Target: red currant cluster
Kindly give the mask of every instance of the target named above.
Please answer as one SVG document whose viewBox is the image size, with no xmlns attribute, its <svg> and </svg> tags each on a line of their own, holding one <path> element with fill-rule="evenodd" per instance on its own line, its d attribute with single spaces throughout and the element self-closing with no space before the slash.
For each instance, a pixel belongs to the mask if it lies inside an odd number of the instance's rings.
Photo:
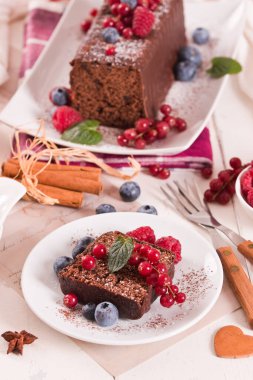
<svg viewBox="0 0 253 380">
<path fill-rule="evenodd" d="M 137 121 L 134 128 L 130 128 L 125 130 L 122 134 L 118 135 L 117 140 L 118 144 L 122 146 L 132 146 L 137 149 L 144 149 L 147 145 L 151 144 L 157 140 L 164 139 L 172 128 L 176 129 L 179 133 L 183 131 L 188 127 L 186 121 L 178 117 L 175 117 L 171 115 L 172 110 L 171 106 L 167 104 L 163 104 L 160 109 L 163 116 L 161 120 L 155 120 L 146 118 L 142 118 Z"/>
<path fill-rule="evenodd" d="M 91 26 L 93 22 L 93 19 L 97 16 L 98 10 L 95 8 L 93 8 L 90 12 L 90 18 L 84 20 L 81 24 L 81 30 L 85 33 L 87 33 Z"/>
<path fill-rule="evenodd" d="M 129 260 L 129 265 L 136 266 L 140 275 L 146 278 L 147 284 L 153 287 L 156 295 L 160 297 L 160 302 L 162 306 L 167 308 L 171 307 L 175 303 L 182 303 L 186 300 L 186 295 L 182 292 L 180 292 L 177 286 L 173 284 L 171 279 L 168 274 L 168 269 L 166 265 L 160 261 L 160 251 L 155 248 L 151 247 L 147 244 L 135 243 L 133 252 Z"/>
<path fill-rule="evenodd" d="M 157 164 L 149 166 L 149 171 L 152 176 L 157 177 L 164 180 L 170 177 L 171 172 L 170 171 L 168 168 L 161 167 L 159 164 Z"/>
<path fill-rule="evenodd" d="M 224 170 L 220 171 L 217 178 L 211 180 L 209 184 L 209 188 L 204 193 L 204 197 L 205 201 L 210 202 L 216 202 L 223 205 L 227 204 L 233 196 L 235 192 L 235 183 L 236 179 L 240 173 L 248 164 L 242 165 L 241 160 L 237 157 L 232 157 L 229 162 L 231 168 Z"/>
</svg>

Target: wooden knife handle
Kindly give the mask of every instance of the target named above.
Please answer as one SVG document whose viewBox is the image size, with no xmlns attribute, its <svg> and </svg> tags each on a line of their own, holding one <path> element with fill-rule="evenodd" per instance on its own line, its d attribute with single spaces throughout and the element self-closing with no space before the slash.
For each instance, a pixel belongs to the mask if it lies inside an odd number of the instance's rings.
<svg viewBox="0 0 253 380">
<path fill-rule="evenodd" d="M 249 240 L 245 241 L 244 241 L 237 246 L 238 250 L 249 260 L 253 263 L 253 242 Z"/>
<path fill-rule="evenodd" d="M 223 266 L 224 272 L 228 280 L 233 291 L 244 311 L 250 324 L 251 328 L 253 328 L 253 287 L 246 274 L 240 262 L 235 255 L 231 247 L 227 246 L 228 247 L 221 247 L 217 249 L 220 258 Z"/>
</svg>

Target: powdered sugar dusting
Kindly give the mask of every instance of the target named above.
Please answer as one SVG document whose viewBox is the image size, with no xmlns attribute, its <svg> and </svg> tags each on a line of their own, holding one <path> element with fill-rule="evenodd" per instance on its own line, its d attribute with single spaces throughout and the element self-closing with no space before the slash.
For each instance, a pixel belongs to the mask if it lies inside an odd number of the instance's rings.
<svg viewBox="0 0 253 380">
<path fill-rule="evenodd" d="M 149 38 L 139 39 L 140 38 L 126 39 L 120 37 L 119 41 L 115 44 L 116 54 L 111 56 L 106 55 L 105 52 L 108 45 L 103 39 L 101 32 L 103 28 L 102 24 L 107 17 L 110 16 L 109 9 L 105 6 L 102 10 L 102 15 L 92 27 L 86 39 L 86 45 L 80 48 L 78 56 L 83 60 L 103 62 L 116 66 L 124 64 L 129 64 L 136 65 L 138 60 L 142 58 L 145 50 L 148 49 L 151 42 Z M 155 20 L 153 28 L 153 31 L 160 29 L 160 20 L 162 16 L 170 10 L 170 0 L 164 0 L 154 12 Z"/>
</svg>

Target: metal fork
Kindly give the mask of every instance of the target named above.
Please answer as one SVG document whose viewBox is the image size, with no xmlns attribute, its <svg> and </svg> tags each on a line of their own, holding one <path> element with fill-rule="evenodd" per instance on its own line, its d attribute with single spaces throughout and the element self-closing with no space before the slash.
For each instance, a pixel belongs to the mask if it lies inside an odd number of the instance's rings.
<svg viewBox="0 0 253 380">
<path fill-rule="evenodd" d="M 242 266 L 231 246 L 227 245 L 221 237 L 215 226 L 211 225 L 205 225 L 206 218 L 204 206 L 201 206 L 201 202 L 193 195 L 188 186 L 185 188 L 174 180 L 175 188 L 168 184 L 167 187 L 161 187 L 162 191 L 178 210 L 181 214 L 191 221 L 205 228 L 210 234 L 214 246 L 220 258 L 224 272 L 233 291 L 244 311 L 251 327 L 253 328 L 253 287 Z M 241 259 L 245 259 L 241 255 Z"/>
<path fill-rule="evenodd" d="M 166 196 L 176 207 L 185 217 L 193 222 L 198 224 L 204 226 L 217 229 L 227 236 L 237 248 L 240 253 L 241 253 L 249 260 L 253 263 L 253 242 L 245 239 L 234 231 L 218 222 L 213 216 L 207 203 L 203 204 L 200 200 L 199 196 L 196 198 L 193 194 L 193 189 L 191 189 L 189 184 L 186 181 L 184 186 L 177 181 L 173 181 L 177 189 L 173 188 L 170 184 L 166 184 L 167 187 L 176 199 L 177 201 L 177 205 L 175 202 L 171 197 L 171 196 L 165 188 L 161 187 L 162 190 Z M 195 192 L 198 196 L 198 191 L 195 185 Z"/>
</svg>

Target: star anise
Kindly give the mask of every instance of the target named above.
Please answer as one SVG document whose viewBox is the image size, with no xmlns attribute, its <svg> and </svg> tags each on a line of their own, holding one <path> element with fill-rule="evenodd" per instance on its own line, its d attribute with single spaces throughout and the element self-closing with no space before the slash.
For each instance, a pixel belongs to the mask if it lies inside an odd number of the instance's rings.
<svg viewBox="0 0 253 380">
<path fill-rule="evenodd" d="M 8 354 L 12 352 L 22 355 L 23 351 L 23 345 L 25 344 L 29 344 L 34 343 L 32 342 L 38 338 L 24 330 L 23 330 L 18 333 L 16 330 L 15 332 L 9 331 L 4 332 L 1 336 L 9 343 L 7 351 L 7 355 Z"/>
</svg>

